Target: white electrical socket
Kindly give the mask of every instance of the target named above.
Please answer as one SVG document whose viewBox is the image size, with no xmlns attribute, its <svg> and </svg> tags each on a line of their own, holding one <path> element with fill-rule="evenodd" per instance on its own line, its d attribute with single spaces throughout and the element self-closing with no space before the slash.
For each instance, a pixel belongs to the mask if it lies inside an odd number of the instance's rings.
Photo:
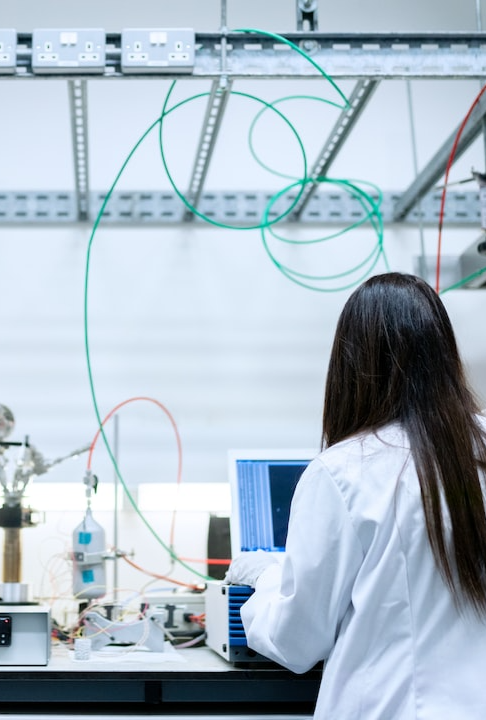
<svg viewBox="0 0 486 720">
<path fill-rule="evenodd" d="M 0 74 L 14 74 L 16 70 L 17 56 L 17 32 L 13 29 L 0 29 Z"/>
<path fill-rule="evenodd" d="M 156 29 L 124 29 L 121 34 L 121 68 L 123 73 L 184 73 L 192 72 L 195 60 L 195 30 L 188 28 Z"/>
<path fill-rule="evenodd" d="M 95 74 L 104 72 L 106 61 L 106 38 L 105 31 L 101 29 L 35 29 L 32 35 L 32 69 L 34 73 L 41 74 L 51 73 L 55 74 L 64 73 L 70 74 L 85 73 Z"/>
</svg>

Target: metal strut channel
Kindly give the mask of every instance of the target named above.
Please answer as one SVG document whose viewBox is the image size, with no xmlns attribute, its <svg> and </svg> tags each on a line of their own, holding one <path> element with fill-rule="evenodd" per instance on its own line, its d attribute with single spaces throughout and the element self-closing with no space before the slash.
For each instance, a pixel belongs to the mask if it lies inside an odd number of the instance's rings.
<svg viewBox="0 0 486 720">
<path fill-rule="evenodd" d="M 192 207 L 196 208 L 199 201 L 220 127 L 231 89 L 231 83 L 226 76 L 227 66 L 227 41 L 226 37 L 227 11 L 227 5 L 226 0 L 221 0 L 221 38 L 219 64 L 222 73 L 218 81 L 213 81 L 211 92 L 209 99 L 192 173 L 189 187 L 186 197 Z M 190 220 L 194 218 L 194 214 L 186 207 L 184 215 L 184 220 Z"/>
<path fill-rule="evenodd" d="M 432 159 L 396 203 L 393 219 L 396 222 L 403 220 L 411 210 L 428 192 L 442 176 L 446 169 L 450 153 L 455 141 L 459 128 L 457 127 L 436 153 Z M 472 112 L 459 140 L 455 152 L 455 160 L 464 152 L 479 135 L 483 128 L 483 121 L 486 116 L 486 97 L 483 95 Z"/>
<path fill-rule="evenodd" d="M 286 39 L 304 49 L 311 47 L 313 60 L 335 79 L 350 78 L 390 79 L 395 78 L 484 78 L 486 71 L 486 32 L 436 33 L 328 33 L 305 31 L 284 34 Z M 300 78 L 317 77 L 316 68 L 298 54 L 267 36 L 247 33 L 224 32 L 196 33 L 195 70 L 184 78 L 214 78 L 226 75 L 232 78 Z M 11 79 L 30 77 L 43 81 L 46 77 L 32 72 L 32 34 L 18 33 L 16 72 Z M 106 66 L 102 78 L 124 78 L 121 67 L 121 33 L 108 33 L 106 37 Z M 221 63 L 221 52 L 223 44 L 227 44 L 228 68 L 223 70 Z M 181 76 L 166 69 L 159 74 L 150 72 L 150 78 Z M 69 74 L 61 68 L 56 75 L 65 76 Z"/>
<path fill-rule="evenodd" d="M 78 222 L 75 191 L 0 191 L 0 226 L 24 224 L 43 226 L 47 224 L 69 224 Z M 103 214 L 103 223 L 113 225 L 153 226 L 178 224 L 182 222 L 180 199 L 176 192 L 165 192 L 149 190 L 114 192 Z M 202 214 L 209 216 L 219 223 L 231 221 L 232 225 L 256 224 L 275 194 L 272 190 L 202 192 L 198 206 Z M 298 221 L 303 224 L 335 225 L 342 226 L 354 223 L 366 214 L 357 199 L 344 192 L 335 190 L 325 193 L 315 193 Z M 481 205 L 478 190 L 455 192 L 451 189 L 446 203 L 444 220 L 449 226 L 464 227 L 472 225 L 477 229 L 481 226 Z M 409 213 L 400 223 L 410 226 L 418 224 L 437 226 L 440 212 L 441 190 L 428 193 L 417 207 Z M 395 206 L 400 198 L 400 191 L 383 191 L 380 209 L 384 225 L 394 223 L 393 217 Z M 106 197 L 106 191 L 90 191 L 90 222 L 95 222 Z M 295 191 L 290 191 L 281 198 L 281 206 L 273 209 L 268 216 L 273 219 L 295 200 Z"/>
<path fill-rule="evenodd" d="M 186 194 L 186 198 L 193 207 L 197 207 L 201 194 L 218 134 L 231 90 L 231 82 L 223 77 L 218 81 L 214 81 L 208 103 L 193 169 L 189 188 Z M 187 208 L 184 220 L 194 217 L 193 213 Z"/>
<path fill-rule="evenodd" d="M 70 105 L 75 179 L 75 188 L 77 204 L 77 216 L 79 221 L 85 221 L 89 219 L 89 190 L 88 167 L 88 137 L 87 114 L 87 93 L 86 80 L 82 79 L 68 80 Z"/>
<path fill-rule="evenodd" d="M 349 98 L 349 107 L 343 110 L 330 135 L 308 175 L 310 179 L 315 181 L 306 184 L 301 196 L 292 213 L 292 219 L 298 219 L 301 215 L 309 200 L 319 185 L 317 178 L 325 176 L 331 164 L 340 150 L 369 100 L 378 85 L 378 81 L 366 79 L 358 81 Z"/>
<path fill-rule="evenodd" d="M 334 79 L 367 77 L 371 79 L 462 77 L 484 77 L 486 70 L 486 33 L 423 33 L 419 34 L 359 33 L 341 33 L 325 34 L 318 32 L 284 33 L 285 38 L 303 49 L 312 47 L 312 59 Z M 272 38 L 254 33 L 229 33 L 226 37 L 228 48 L 228 75 L 233 78 L 254 77 L 267 78 L 304 77 L 317 77 L 316 69 L 306 59 Z M 219 72 L 217 61 L 220 38 L 215 34 L 196 34 L 196 42 L 198 46 L 193 77 L 207 76 Z"/>
</svg>

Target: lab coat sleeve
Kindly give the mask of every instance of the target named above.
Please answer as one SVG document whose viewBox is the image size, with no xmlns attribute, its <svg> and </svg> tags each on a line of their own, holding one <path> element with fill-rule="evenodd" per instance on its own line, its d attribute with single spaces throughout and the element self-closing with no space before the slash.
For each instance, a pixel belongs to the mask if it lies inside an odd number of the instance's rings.
<svg viewBox="0 0 486 720">
<path fill-rule="evenodd" d="M 297 673 L 305 672 L 321 660 L 326 659 L 332 649 L 344 616 L 350 608 L 353 583 L 363 560 L 363 550 L 341 492 L 318 457 L 308 467 L 297 486 L 291 508 L 284 564 L 274 564 L 267 568 L 257 580 L 254 593 L 241 609 L 241 615 L 249 647 Z"/>
</svg>

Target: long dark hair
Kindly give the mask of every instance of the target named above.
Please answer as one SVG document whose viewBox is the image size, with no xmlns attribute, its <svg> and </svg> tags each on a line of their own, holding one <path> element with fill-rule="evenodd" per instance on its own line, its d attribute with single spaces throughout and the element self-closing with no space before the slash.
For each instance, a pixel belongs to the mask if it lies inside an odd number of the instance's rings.
<svg viewBox="0 0 486 720">
<path fill-rule="evenodd" d="M 330 446 L 359 432 L 375 430 L 397 420 L 408 434 L 419 480 L 428 536 L 437 565 L 458 604 L 464 599 L 470 601 L 478 613 L 486 615 L 486 516 L 479 470 L 486 471 L 486 439 L 477 419 L 479 408 L 467 382 L 449 317 L 439 296 L 426 282 L 415 276 L 398 273 L 388 273 L 370 278 L 350 296 L 339 318 L 329 364 L 324 405 L 322 446 Z M 444 512 L 449 513 L 452 532 L 451 542 L 445 533 Z"/>
</svg>

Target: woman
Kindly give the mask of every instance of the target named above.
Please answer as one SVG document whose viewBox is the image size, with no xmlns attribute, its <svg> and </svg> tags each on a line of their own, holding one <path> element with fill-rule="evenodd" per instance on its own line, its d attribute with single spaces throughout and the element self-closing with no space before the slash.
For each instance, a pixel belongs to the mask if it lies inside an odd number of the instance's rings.
<svg viewBox="0 0 486 720">
<path fill-rule="evenodd" d="M 351 295 L 339 318 L 328 370 L 323 418 L 322 452 L 306 469 L 294 494 L 283 566 L 256 552 L 253 567 L 250 557 L 233 563 L 228 572 L 229 582 L 255 582 L 255 592 L 240 611 L 250 647 L 296 672 L 305 672 L 321 660 L 326 660 L 315 716 L 323 720 L 412 720 L 484 720 L 486 713 L 486 526 L 484 499 L 486 460 L 486 424 L 467 385 L 450 320 L 438 295 L 421 279 L 406 274 L 390 273 L 370 278 Z"/>
</svg>

